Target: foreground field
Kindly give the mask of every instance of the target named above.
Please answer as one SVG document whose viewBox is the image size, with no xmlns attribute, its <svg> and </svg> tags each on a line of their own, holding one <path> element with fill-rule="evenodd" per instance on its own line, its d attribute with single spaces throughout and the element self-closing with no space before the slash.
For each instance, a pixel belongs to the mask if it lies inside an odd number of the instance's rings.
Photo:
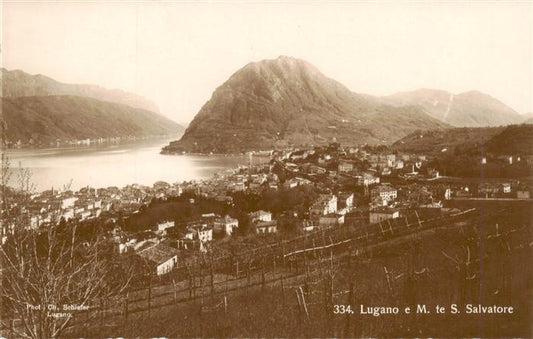
<svg viewBox="0 0 533 339">
<path fill-rule="evenodd" d="M 286 265 L 265 273 L 266 279 L 237 287 L 229 285 L 229 289 L 210 294 L 208 288 L 196 291 L 196 296 L 187 301 L 172 298 L 172 294 L 167 295 L 166 305 L 134 313 L 95 318 L 74 330 L 69 335 L 95 337 L 109 336 L 222 337 L 248 336 L 273 337 L 367 337 L 371 336 L 404 337 L 432 336 L 449 337 L 529 337 L 531 333 L 532 299 L 532 244 L 531 233 L 532 209 L 531 203 L 521 203 L 503 208 L 483 207 L 474 217 L 410 235 L 389 239 L 365 248 L 351 247 L 345 251 L 319 250 L 306 252 L 302 255 L 305 265 L 296 273 Z M 514 307 L 511 314 L 467 313 L 466 304 L 489 306 Z M 381 315 L 361 314 L 361 305 L 367 314 L 368 307 L 398 307 L 399 313 Z M 427 311 L 404 313 L 407 306 L 416 311 L 417 305 L 425 305 Z M 351 312 L 342 313 L 340 305 L 350 305 Z M 446 308 L 442 314 L 436 314 L 436 305 Z M 460 313 L 452 314 L 452 304 L 456 305 Z M 281 274 L 286 278 L 274 279 L 274 274 Z"/>
</svg>

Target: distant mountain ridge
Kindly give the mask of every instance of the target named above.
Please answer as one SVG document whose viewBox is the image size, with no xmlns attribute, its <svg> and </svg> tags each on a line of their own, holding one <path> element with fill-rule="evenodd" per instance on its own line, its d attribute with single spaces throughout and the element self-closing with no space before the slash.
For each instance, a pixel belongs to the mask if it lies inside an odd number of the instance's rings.
<svg viewBox="0 0 533 339">
<path fill-rule="evenodd" d="M 223 84 L 215 90 L 213 94 L 192 121 L 181 139 L 172 143 L 163 149 L 163 153 L 174 153 L 183 151 L 224 153 L 229 152 L 240 152 L 253 149 L 266 149 L 279 146 L 327 143 L 335 138 L 340 142 L 353 144 L 368 143 L 374 144 L 391 142 L 417 129 L 438 129 L 450 126 L 429 116 L 419 106 L 397 107 L 385 104 L 378 98 L 362 94 L 354 93 L 338 82 L 325 76 L 313 66 L 305 61 L 284 56 L 274 59 L 250 63 L 236 72 Z"/>
<path fill-rule="evenodd" d="M 30 143 L 37 146 L 51 146 L 58 140 L 64 141 L 73 140 L 124 137 L 139 137 L 169 135 L 178 134 L 181 128 L 178 124 L 156 113 L 141 109 L 119 104 L 84 97 L 63 95 L 64 96 L 41 96 L 10 98 L 1 98 L 2 116 L 7 126 L 6 133 L 7 141 L 14 143 L 20 141 L 24 144 Z"/>
<path fill-rule="evenodd" d="M 42 75 L 30 75 L 21 71 L 9 71 L 2 69 L 2 90 L 0 118 L 5 124 L 5 135 L 7 144 L 17 144 L 21 146 L 49 146 L 74 140 L 125 137 L 141 137 L 179 134 L 185 130 L 182 126 L 159 114 L 157 106 L 141 96 L 119 90 L 109 90 L 93 85 L 74 85 L 61 83 Z"/>
<path fill-rule="evenodd" d="M 521 123 L 524 121 L 524 117 L 500 101 L 486 94 L 476 91 L 471 91 L 458 94 L 453 94 L 447 91 L 428 89 L 421 89 L 413 91 L 397 93 L 389 96 L 381 97 L 384 102 L 395 106 L 416 105 L 422 107 L 426 113 L 433 117 L 456 127 L 480 127 L 497 126 Z"/>
<path fill-rule="evenodd" d="M 121 104 L 154 112 L 159 114 L 159 109 L 157 105 L 151 101 L 139 95 L 127 92 L 117 89 L 107 89 L 97 85 L 77 84 L 69 84 L 60 82 L 46 76 L 40 74 L 32 75 L 20 70 L 7 70 L 2 67 L 1 72 L 2 90 L 0 95 L 6 98 L 56 95 L 69 95 L 85 97 Z"/>
</svg>

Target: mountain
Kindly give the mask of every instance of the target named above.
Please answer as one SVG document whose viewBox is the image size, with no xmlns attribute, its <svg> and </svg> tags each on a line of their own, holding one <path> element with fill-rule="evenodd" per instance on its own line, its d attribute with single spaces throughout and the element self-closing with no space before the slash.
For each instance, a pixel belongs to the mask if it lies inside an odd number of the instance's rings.
<svg viewBox="0 0 533 339">
<path fill-rule="evenodd" d="M 421 89 L 410 92 L 403 92 L 380 98 L 384 101 L 383 102 L 395 106 L 416 105 L 422 107 L 426 113 L 435 118 L 454 126 L 461 127 L 478 127 L 497 126 L 522 123 L 524 117 L 498 100 L 486 94 L 476 91 L 472 91 L 461 93 L 456 95 L 442 90 Z"/>
<path fill-rule="evenodd" d="M 265 60 L 248 64 L 236 72 L 223 84 L 217 88 L 192 121 L 181 139 L 173 142 L 163 149 L 163 153 L 174 153 L 183 151 L 224 153 L 231 152 L 239 152 L 255 149 L 267 149 L 278 146 L 326 143 L 334 138 L 339 142 L 352 144 L 369 143 L 375 144 L 391 142 L 417 129 L 437 129 L 449 126 L 429 116 L 419 107 L 395 107 L 383 104 L 379 99 L 366 95 L 354 93 L 341 84 L 325 76 L 312 65 L 302 60 L 282 56 L 273 60 Z"/>
<path fill-rule="evenodd" d="M 69 95 L 93 98 L 98 100 L 112 102 L 146 110 L 158 113 L 159 109 L 154 103 L 138 95 L 117 89 L 111 90 L 95 85 L 69 84 L 59 82 L 43 75 L 31 75 L 19 70 L 14 70 L 10 71 L 2 68 L 1 73 L 2 87 L 1 96 L 7 98 L 35 96 L 64 95 Z"/>
<path fill-rule="evenodd" d="M 138 137 L 177 134 L 181 129 L 180 125 L 156 113 L 125 105 L 102 101 L 91 98 L 66 95 L 60 96 L 39 96 L 8 98 L 1 98 L 2 117 L 7 126 L 6 131 L 7 141 L 12 142 L 20 141 L 24 144 L 30 143 L 45 146 L 55 143 L 58 139 L 64 141 L 76 139 L 119 137 L 133 136 Z"/>
<path fill-rule="evenodd" d="M 158 114 L 158 108 L 154 103 L 138 95 L 118 90 L 110 90 L 94 85 L 79 85 L 62 83 L 42 75 L 31 75 L 19 70 L 12 71 L 1 69 L 2 82 L 1 101 L 1 117 L 6 123 L 7 142 L 14 143 L 19 141 L 24 145 L 30 144 L 44 146 L 72 140 L 121 137 L 140 137 L 177 134 L 183 132 L 184 127 Z"/>
<path fill-rule="evenodd" d="M 477 154 L 481 151 L 490 153 L 496 155 L 507 155 L 512 154 L 533 155 L 533 125 L 525 124 L 514 125 L 495 127 L 463 128 L 452 128 L 444 130 L 417 131 L 393 143 L 392 148 L 399 151 L 406 152 L 432 154 Z"/>
</svg>

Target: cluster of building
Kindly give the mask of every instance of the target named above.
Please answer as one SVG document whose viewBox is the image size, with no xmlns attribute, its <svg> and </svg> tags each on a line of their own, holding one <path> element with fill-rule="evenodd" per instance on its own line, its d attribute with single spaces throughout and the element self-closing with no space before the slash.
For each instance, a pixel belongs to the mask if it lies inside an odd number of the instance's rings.
<svg viewBox="0 0 533 339">
<path fill-rule="evenodd" d="M 259 210 L 247 214 L 252 231 L 260 235 L 276 234 L 280 229 L 280 221 L 289 214 L 291 222 L 298 224 L 296 229 L 305 232 L 347 224 L 356 225 L 360 223 L 380 223 L 385 220 L 399 218 L 415 210 L 430 215 L 446 214 L 445 201 L 452 199 L 485 198 L 507 198 L 530 199 L 532 188 L 516 180 L 496 180 L 480 183 L 441 177 L 438 170 L 428 165 L 428 157 L 419 154 L 373 153 L 364 148 L 343 148 L 337 143 L 332 143 L 327 146 L 302 149 L 269 152 L 269 157 L 250 158 L 250 164 L 219 173 L 211 179 L 171 184 L 160 181 L 150 187 L 136 184 L 122 188 L 114 187 L 95 189 L 86 187 L 76 192 L 51 190 L 35 194 L 21 206 L 12 206 L 28 218 L 30 227 L 71 219 L 86 220 L 100 217 L 103 212 L 120 213 L 126 217 L 134 214 L 153 200 L 181 196 L 184 191 L 199 197 L 206 197 L 231 205 L 236 194 L 262 194 L 269 190 L 289 190 L 304 186 L 311 186 L 319 194 L 304 214 L 286 210 L 283 215 L 273 215 L 272 211 Z M 116 227 L 111 237 L 120 253 L 134 254 L 145 262 L 158 274 L 165 274 L 179 264 L 180 254 L 207 250 L 217 238 L 232 236 L 239 227 L 239 220 L 231 216 L 207 213 L 179 225 L 175 220 L 163 220 L 154 225 L 147 225 L 147 230 L 133 234 L 129 234 Z M 195 203 L 192 197 L 188 203 Z"/>
<path fill-rule="evenodd" d="M 29 196 L 19 197 L 12 199 L 6 199 L 7 204 L 6 209 L 17 213 L 8 213 L 17 217 L 12 219 L 6 218 L 3 233 L 6 234 L 21 222 L 31 229 L 52 224 L 56 224 L 62 220 L 77 220 L 84 221 L 100 217 L 103 212 L 116 213 L 120 212 L 126 215 L 138 212 L 142 205 L 147 205 L 154 198 L 164 198 L 181 195 L 182 190 L 179 184 L 170 185 L 164 182 L 156 182 L 152 187 L 134 184 L 121 188 L 115 187 L 97 188 L 84 187 L 77 191 L 67 190 L 60 190 L 52 188 Z"/>
<path fill-rule="evenodd" d="M 44 148 L 42 147 L 50 148 L 57 147 L 55 148 L 66 147 L 87 147 L 93 145 L 108 145 L 119 144 L 127 142 L 164 137 L 166 135 L 132 136 L 90 138 L 74 139 L 58 139 L 45 141 L 31 137 L 27 139 L 9 140 L 4 141 L 4 147 L 13 149 L 32 148 Z"/>
</svg>

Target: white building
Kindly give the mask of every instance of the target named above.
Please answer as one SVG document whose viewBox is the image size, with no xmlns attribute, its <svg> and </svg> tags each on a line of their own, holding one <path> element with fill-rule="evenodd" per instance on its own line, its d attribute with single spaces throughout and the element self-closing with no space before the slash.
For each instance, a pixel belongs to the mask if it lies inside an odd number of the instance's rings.
<svg viewBox="0 0 533 339">
<path fill-rule="evenodd" d="M 209 227 L 205 227 L 205 226 L 200 229 L 197 229 L 197 236 L 199 241 L 203 243 L 207 242 L 212 241 L 213 237 L 213 229 Z"/>
<path fill-rule="evenodd" d="M 337 212 L 337 198 L 335 195 L 327 194 L 322 194 L 316 202 L 311 206 L 310 210 L 310 214 L 315 216 L 331 214 Z"/>
<path fill-rule="evenodd" d="M 275 221 L 267 221 L 269 222 L 264 221 L 262 222 L 257 222 L 255 226 L 256 228 L 256 233 L 260 234 L 263 233 L 276 233 L 277 231 L 277 222 Z"/>
<path fill-rule="evenodd" d="M 74 203 L 79 199 L 76 197 L 70 197 L 62 199 L 61 203 L 61 207 L 62 209 L 66 209 L 74 206 Z"/>
<path fill-rule="evenodd" d="M 222 232 L 228 235 L 232 234 L 234 229 L 238 227 L 239 223 L 237 219 L 233 219 L 227 215 L 225 217 L 217 219 L 214 222 L 214 232 L 217 233 L 222 233 Z"/>
<path fill-rule="evenodd" d="M 272 221 L 272 213 L 267 211 L 259 210 L 249 214 L 250 218 L 252 223 L 258 221 L 268 222 Z"/>
<path fill-rule="evenodd" d="M 166 222 L 158 223 L 157 226 L 157 231 L 163 231 L 167 229 L 175 226 L 175 222 L 173 221 L 164 221 Z"/>
<path fill-rule="evenodd" d="M 370 223 L 378 223 L 385 220 L 399 218 L 399 211 L 394 209 L 388 208 L 379 208 L 381 209 L 376 209 L 370 212 Z"/>
<path fill-rule="evenodd" d="M 144 259 L 146 263 L 151 269 L 155 271 L 157 275 L 162 275 L 170 272 L 173 268 L 177 266 L 177 250 L 171 247 L 167 246 L 163 244 L 155 244 L 155 245 L 148 247 L 137 252 L 137 255 Z"/>
<path fill-rule="evenodd" d="M 387 185 L 381 185 L 371 190 L 371 197 L 372 201 L 380 199 L 383 201 L 387 201 L 388 202 L 396 199 L 397 197 L 397 190 L 391 186 Z"/>
</svg>

